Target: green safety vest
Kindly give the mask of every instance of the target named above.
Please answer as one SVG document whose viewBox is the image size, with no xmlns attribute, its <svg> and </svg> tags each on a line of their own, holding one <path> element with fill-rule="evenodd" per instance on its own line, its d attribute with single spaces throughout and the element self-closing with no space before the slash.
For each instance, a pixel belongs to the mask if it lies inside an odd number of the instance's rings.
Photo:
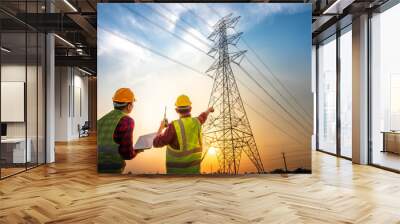
<svg viewBox="0 0 400 224">
<path fill-rule="evenodd" d="M 97 127 L 98 130 L 97 135 L 98 159 L 98 173 L 121 173 L 125 165 L 125 162 L 120 155 L 118 149 L 119 145 L 114 142 L 113 135 L 115 130 L 117 126 L 120 121 L 126 114 L 119 110 L 114 109 L 114 110 L 110 112 L 98 120 Z"/>
<path fill-rule="evenodd" d="M 190 117 L 186 117 L 178 120 L 173 121 L 172 123 L 174 126 L 178 140 L 180 148 L 176 149 L 169 145 L 167 146 L 166 155 L 166 166 L 167 174 L 200 174 L 200 169 L 202 153 L 202 134 L 201 125 L 198 119 Z"/>
</svg>

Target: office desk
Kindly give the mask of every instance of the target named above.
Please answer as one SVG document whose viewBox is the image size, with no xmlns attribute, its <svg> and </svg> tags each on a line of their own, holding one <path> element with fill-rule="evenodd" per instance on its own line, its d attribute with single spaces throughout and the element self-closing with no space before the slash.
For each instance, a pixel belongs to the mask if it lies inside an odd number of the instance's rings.
<svg viewBox="0 0 400 224">
<path fill-rule="evenodd" d="M 385 132 L 381 132 L 383 133 L 383 151 L 381 152 L 390 152 L 398 154 L 400 154 L 400 132 L 398 131 L 395 132 L 389 131 Z"/>
<path fill-rule="evenodd" d="M 12 163 L 16 164 L 28 162 L 31 162 L 31 148 L 32 142 L 30 138 L 28 138 L 26 142 L 28 143 L 25 152 L 25 138 L 7 138 L 5 139 L 1 139 L 1 159 L 5 160 L 6 163 Z"/>
</svg>

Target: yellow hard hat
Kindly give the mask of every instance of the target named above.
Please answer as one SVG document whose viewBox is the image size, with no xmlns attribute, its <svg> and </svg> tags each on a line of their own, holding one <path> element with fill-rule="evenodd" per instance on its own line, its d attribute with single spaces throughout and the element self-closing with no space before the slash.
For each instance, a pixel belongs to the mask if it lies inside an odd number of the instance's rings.
<svg viewBox="0 0 400 224">
<path fill-rule="evenodd" d="M 135 101 L 136 101 L 134 94 L 131 90 L 130 88 L 119 88 L 115 93 L 112 99 L 114 103 L 115 102 L 126 103 L 131 103 Z"/>
<path fill-rule="evenodd" d="M 177 99 L 175 105 L 177 107 L 190 107 L 192 104 L 188 96 L 184 95 L 180 95 Z"/>
</svg>

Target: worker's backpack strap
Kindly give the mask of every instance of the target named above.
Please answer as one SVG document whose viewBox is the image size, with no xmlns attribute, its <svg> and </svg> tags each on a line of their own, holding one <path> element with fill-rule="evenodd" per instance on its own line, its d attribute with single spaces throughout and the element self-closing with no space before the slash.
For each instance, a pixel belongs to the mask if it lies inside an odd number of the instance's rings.
<svg viewBox="0 0 400 224">
<path fill-rule="evenodd" d="M 183 151 L 187 151 L 188 150 L 187 147 L 187 141 L 185 129 L 183 122 L 180 118 L 178 121 L 178 123 L 180 127 L 182 142 L 182 149 Z"/>
</svg>

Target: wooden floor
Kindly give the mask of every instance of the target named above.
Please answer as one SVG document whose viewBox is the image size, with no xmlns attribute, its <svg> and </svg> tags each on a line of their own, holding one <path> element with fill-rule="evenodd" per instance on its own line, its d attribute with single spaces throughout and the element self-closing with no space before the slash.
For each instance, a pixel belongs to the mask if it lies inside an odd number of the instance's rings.
<svg viewBox="0 0 400 224">
<path fill-rule="evenodd" d="M 56 163 L 40 167 L 0 181 L 0 223 L 178 223 L 355 223 L 400 223 L 400 175 L 368 166 L 352 165 L 350 161 L 345 160 L 321 153 L 313 152 L 313 175 L 292 175 L 285 177 L 278 175 L 227 177 L 145 177 L 114 175 L 97 175 L 95 166 L 96 156 L 95 140 L 87 137 L 85 140 L 57 146 Z"/>
</svg>

